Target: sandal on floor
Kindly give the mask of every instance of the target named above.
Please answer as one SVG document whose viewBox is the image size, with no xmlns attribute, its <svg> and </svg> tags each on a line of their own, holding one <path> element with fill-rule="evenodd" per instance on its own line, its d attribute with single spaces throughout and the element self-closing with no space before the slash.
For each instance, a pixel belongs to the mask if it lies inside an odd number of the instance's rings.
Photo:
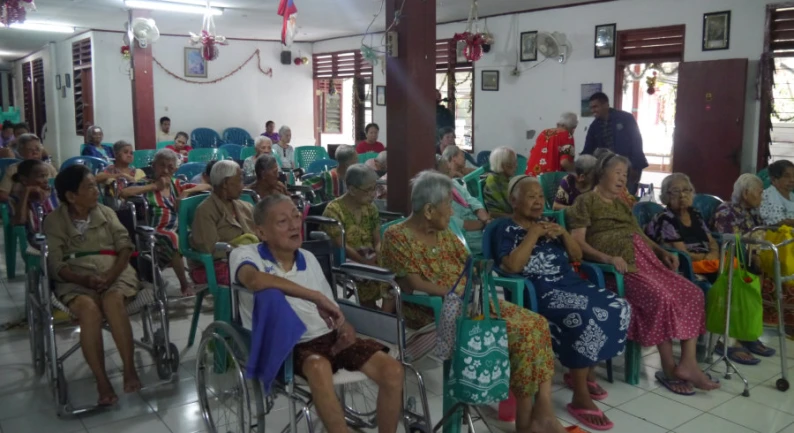
<svg viewBox="0 0 794 433">
<path fill-rule="evenodd" d="M 591 386 L 593 388 L 597 387 L 602 389 L 604 393 L 598 394 L 590 393 L 591 399 L 600 401 L 606 399 L 608 396 L 608 392 L 596 382 L 587 380 L 588 391 L 590 391 Z M 574 388 L 573 384 L 572 377 L 569 373 L 565 373 L 563 377 L 565 385 L 572 390 Z"/>
<path fill-rule="evenodd" d="M 569 414 L 575 418 L 580 423 L 591 429 L 595 430 L 604 431 L 612 429 L 614 427 L 614 423 L 610 421 L 604 425 L 598 425 L 593 423 L 588 420 L 587 416 L 596 417 L 603 419 L 605 419 L 604 413 L 600 410 L 581 409 L 575 408 L 569 403 L 566 407 Z"/>
<path fill-rule="evenodd" d="M 739 364 L 751 366 L 759 364 L 761 360 L 752 356 L 748 349 L 736 347 L 729 347 L 727 357 L 732 361 Z M 715 347 L 715 353 L 723 356 L 725 348 L 722 343 L 718 343 Z M 752 359 L 743 359 L 737 356 L 738 353 L 744 353 L 750 355 Z"/>
<path fill-rule="evenodd" d="M 678 391 L 673 387 L 677 386 L 688 385 L 690 384 L 686 381 L 675 379 L 669 378 L 665 375 L 663 371 L 658 371 L 654 374 L 657 381 L 658 381 L 670 391 L 676 394 L 686 396 L 691 396 L 697 393 L 693 390 L 689 392 L 684 392 Z"/>
<path fill-rule="evenodd" d="M 758 340 L 750 342 L 741 342 L 739 343 L 752 353 L 759 356 L 767 357 L 771 357 L 776 354 L 776 350 L 773 348 L 764 345 Z"/>
</svg>

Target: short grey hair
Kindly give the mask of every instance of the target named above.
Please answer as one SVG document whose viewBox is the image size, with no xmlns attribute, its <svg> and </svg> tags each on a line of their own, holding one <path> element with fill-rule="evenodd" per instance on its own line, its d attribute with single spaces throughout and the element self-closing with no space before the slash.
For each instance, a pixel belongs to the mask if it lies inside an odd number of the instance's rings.
<svg viewBox="0 0 794 433">
<path fill-rule="evenodd" d="M 256 158 L 254 167 L 254 171 L 257 178 L 261 177 L 261 174 L 267 171 L 272 169 L 274 166 L 278 166 L 278 163 L 274 155 L 270 154 L 263 154 Z"/>
<path fill-rule="evenodd" d="M 416 213 L 421 212 L 425 205 L 429 205 L 437 206 L 450 199 L 453 186 L 452 179 L 434 170 L 425 170 L 416 175 L 411 181 L 411 200 L 412 212 Z"/>
<path fill-rule="evenodd" d="M 100 130 L 98 131 L 103 133 L 103 132 L 102 128 L 96 125 L 91 125 L 93 126 L 89 126 L 85 132 L 85 135 L 91 135 L 93 134 L 95 130 Z"/>
<path fill-rule="evenodd" d="M 686 181 L 692 188 L 694 194 L 694 187 L 691 182 L 690 178 L 685 174 L 680 172 L 676 172 L 671 174 L 665 178 L 662 182 L 661 189 L 661 200 L 662 204 L 667 205 L 669 204 L 669 191 L 673 183 L 677 181 Z"/>
<path fill-rule="evenodd" d="M 231 160 L 220 160 L 213 165 L 210 172 L 210 183 L 213 188 L 219 188 L 227 178 L 237 175 L 241 169 L 237 163 Z"/>
<path fill-rule="evenodd" d="M 521 185 L 531 183 L 541 185 L 539 180 L 537 177 L 529 176 L 525 176 L 519 180 L 514 184 L 510 193 L 510 199 L 515 200 L 519 199 L 519 194 L 521 190 Z M 542 185 L 541 190 L 542 192 Z"/>
<path fill-rule="evenodd" d="M 619 163 L 624 165 L 628 168 L 632 167 L 629 159 L 621 155 L 616 154 L 605 148 L 599 148 L 594 153 L 594 157 L 596 157 L 598 161 L 595 173 L 594 182 L 597 183 L 602 179 L 608 169 Z"/>
<path fill-rule="evenodd" d="M 454 157 L 463 152 L 458 146 L 454 145 L 448 145 L 444 150 L 441 157 L 450 162 L 451 162 Z"/>
<path fill-rule="evenodd" d="M 179 158 L 176 152 L 172 151 L 171 149 L 163 148 L 156 152 L 152 161 L 152 165 L 155 165 L 163 161 L 172 161 L 177 164 Z"/>
<path fill-rule="evenodd" d="M 503 170 L 504 165 L 512 159 L 517 159 L 517 154 L 513 149 L 506 147 L 500 147 L 491 152 L 489 158 L 490 168 L 492 172 L 501 174 Z"/>
<path fill-rule="evenodd" d="M 579 155 L 574 162 L 575 169 L 577 175 L 587 175 L 591 173 L 596 168 L 598 161 L 594 156 L 590 155 Z"/>
<path fill-rule="evenodd" d="M 254 142 L 254 148 L 263 142 L 267 141 L 271 143 L 272 146 L 272 140 L 269 138 L 265 136 L 261 136 L 261 135 L 257 137 Z"/>
<path fill-rule="evenodd" d="M 25 133 L 16 138 L 16 145 L 17 151 L 22 151 L 26 147 L 34 143 L 38 142 L 40 143 L 41 141 L 39 137 L 32 133 Z"/>
<path fill-rule="evenodd" d="M 286 132 L 290 131 L 291 133 L 291 129 L 290 127 L 286 125 L 282 125 L 279 129 L 279 136 L 286 134 Z"/>
<path fill-rule="evenodd" d="M 376 182 L 378 178 L 377 173 L 371 168 L 365 164 L 357 163 L 349 167 L 345 174 L 345 183 L 347 187 L 361 187 L 367 184 Z"/>
<path fill-rule="evenodd" d="M 571 112 L 565 112 L 561 114 L 560 118 L 557 123 L 560 126 L 567 128 L 574 128 L 578 126 L 578 118 L 576 114 Z"/>
<path fill-rule="evenodd" d="M 115 142 L 113 146 L 113 151 L 114 155 L 116 155 L 121 152 L 124 148 L 133 146 L 132 145 L 132 144 L 127 141 L 123 140 L 118 140 L 120 141 Z"/>
<path fill-rule="evenodd" d="M 385 151 L 380 152 L 374 159 L 380 164 L 385 165 L 387 165 L 387 151 L 383 150 Z"/>
<path fill-rule="evenodd" d="M 349 145 L 340 145 L 337 149 L 335 155 L 337 162 L 341 165 L 351 165 L 357 163 L 358 159 L 358 155 L 354 147 Z"/>
<path fill-rule="evenodd" d="M 763 190 L 763 182 L 757 175 L 750 173 L 747 173 L 740 175 L 734 184 L 733 192 L 730 200 L 737 205 L 741 202 L 744 192 L 753 187 L 756 186 Z"/>
<path fill-rule="evenodd" d="M 262 198 L 255 206 L 253 214 L 254 224 L 257 226 L 262 226 L 267 219 L 267 216 L 271 208 L 277 204 L 286 201 L 292 202 L 291 198 L 282 194 L 274 194 Z"/>
</svg>

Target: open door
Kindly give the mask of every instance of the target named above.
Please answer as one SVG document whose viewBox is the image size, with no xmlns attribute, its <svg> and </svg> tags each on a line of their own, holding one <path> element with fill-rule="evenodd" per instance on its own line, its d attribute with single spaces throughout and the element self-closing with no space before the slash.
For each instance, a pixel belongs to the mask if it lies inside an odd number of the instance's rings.
<svg viewBox="0 0 794 433">
<path fill-rule="evenodd" d="M 741 173 L 741 161 L 748 59 L 730 59 L 724 60 L 681 63 L 678 72 L 678 86 L 676 107 L 675 128 L 673 139 L 673 171 L 688 174 L 697 192 L 716 195 L 725 200 L 730 198 L 734 182 Z"/>
</svg>

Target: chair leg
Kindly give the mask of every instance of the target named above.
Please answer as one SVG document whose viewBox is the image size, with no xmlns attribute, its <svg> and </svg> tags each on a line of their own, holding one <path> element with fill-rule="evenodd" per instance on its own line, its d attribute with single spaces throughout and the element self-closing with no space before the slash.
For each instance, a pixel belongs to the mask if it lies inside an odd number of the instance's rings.
<svg viewBox="0 0 794 433">
<path fill-rule="evenodd" d="M 607 359 L 606 362 L 607 375 L 607 379 L 609 383 L 614 383 L 613 376 L 613 366 L 612 359 Z"/>
<path fill-rule="evenodd" d="M 15 278 L 16 264 L 17 246 L 17 242 L 15 238 L 15 233 L 13 227 L 9 232 L 9 236 L 6 240 L 6 256 L 7 276 L 9 280 Z"/>
<path fill-rule="evenodd" d="M 193 345 L 197 328 L 202 305 L 203 299 L 207 290 L 203 290 L 196 295 L 194 311 L 192 319 L 191 326 L 189 334 L 188 347 L 190 347 Z"/>
<path fill-rule="evenodd" d="M 631 385 L 637 385 L 639 382 L 639 376 L 641 361 L 641 347 L 636 343 L 632 341 L 628 341 L 626 345 L 625 364 L 625 382 Z"/>
<path fill-rule="evenodd" d="M 447 379 L 449 376 L 449 372 L 451 368 L 451 361 L 445 361 L 443 365 L 443 405 L 443 414 L 448 414 L 451 409 L 457 404 L 457 401 L 450 396 Z M 443 433 L 460 433 L 462 421 L 461 419 L 463 412 L 459 410 L 453 414 L 451 414 L 443 426 Z"/>
</svg>

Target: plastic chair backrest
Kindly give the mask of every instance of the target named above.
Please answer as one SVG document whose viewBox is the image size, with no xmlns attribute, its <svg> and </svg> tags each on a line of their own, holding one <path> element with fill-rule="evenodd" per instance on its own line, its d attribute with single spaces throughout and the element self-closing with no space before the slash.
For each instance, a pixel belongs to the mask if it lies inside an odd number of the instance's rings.
<svg viewBox="0 0 794 433">
<path fill-rule="evenodd" d="M 524 155 L 517 154 L 517 166 L 516 170 L 515 175 L 521 175 L 525 174 L 527 168 L 528 162 L 528 161 L 527 157 L 523 156 Z"/>
<path fill-rule="evenodd" d="M 639 202 L 634 205 L 632 211 L 635 218 L 642 229 L 644 230 L 645 226 L 650 222 L 655 215 L 664 211 L 664 207 L 658 203 L 652 202 Z"/>
<path fill-rule="evenodd" d="M 206 167 L 207 163 L 205 162 L 189 162 L 183 164 L 179 167 L 175 173 L 175 177 L 181 175 L 186 176 L 189 182 L 193 177 L 199 174 L 203 173 Z"/>
<path fill-rule="evenodd" d="M 723 203 L 723 200 L 715 196 L 707 194 L 696 194 L 693 201 L 693 206 L 701 215 L 706 224 L 709 224 L 716 209 L 719 205 Z"/>
<path fill-rule="evenodd" d="M 550 172 L 541 174 L 538 178 L 542 187 L 547 208 L 552 209 L 555 196 L 560 185 L 562 179 L 570 173 L 565 172 Z"/>
<path fill-rule="evenodd" d="M 223 149 L 209 148 L 192 149 L 188 154 L 188 162 L 207 162 L 215 160 L 219 160 L 228 159 L 229 157 L 228 153 Z"/>
<path fill-rule="evenodd" d="M 489 163 L 489 159 L 491 152 L 492 151 L 487 150 L 485 151 L 480 151 L 477 155 L 476 159 L 479 166 L 483 166 L 488 163 Z"/>
<path fill-rule="evenodd" d="M 378 153 L 376 152 L 366 152 L 358 155 L 358 159 L 359 163 L 364 163 L 369 160 L 374 158 L 377 157 Z"/>
<path fill-rule="evenodd" d="M 150 165 L 157 151 L 148 149 L 150 150 L 137 150 L 133 152 L 133 167 L 137 168 L 141 168 L 146 167 Z"/>
<path fill-rule="evenodd" d="M 762 181 L 763 183 L 763 188 L 766 189 L 770 186 L 771 186 L 771 180 L 768 173 L 768 170 L 769 169 L 765 168 L 761 170 L 756 174 Z"/>
<path fill-rule="evenodd" d="M 294 156 L 296 164 L 296 168 L 301 168 L 306 169 L 314 161 L 322 159 L 331 159 L 326 150 L 326 149 L 320 146 L 302 146 L 294 148 Z"/>
<path fill-rule="evenodd" d="M 486 173 L 485 167 L 480 167 L 468 174 L 463 177 L 462 180 L 468 191 L 472 196 L 478 198 L 482 203 L 483 201 L 482 190 L 480 182 L 480 177 Z"/>
<path fill-rule="evenodd" d="M 464 151 L 464 156 L 467 161 L 476 167 L 479 167 L 481 164 L 478 163 L 472 155 L 471 153 Z"/>
<path fill-rule="evenodd" d="M 242 145 L 236 144 L 223 144 L 219 149 L 226 152 L 230 158 L 236 161 L 242 160 L 241 153 L 243 149 Z"/>
<path fill-rule="evenodd" d="M 181 200 L 179 205 L 178 220 L 179 250 L 187 257 L 193 256 L 195 260 L 201 254 L 193 250 L 190 245 L 189 238 L 190 228 L 194 219 L 197 207 L 210 195 L 208 193 L 190 197 Z"/>
<path fill-rule="evenodd" d="M 330 159 L 320 159 L 312 162 L 308 167 L 307 172 L 310 173 L 319 173 L 323 172 L 328 171 L 333 168 L 338 167 L 338 162 L 334 160 Z"/>
<path fill-rule="evenodd" d="M 250 157 L 254 156 L 256 153 L 256 149 L 253 147 L 243 147 L 240 152 L 240 160 L 245 160 Z"/>
<path fill-rule="evenodd" d="M 174 141 L 161 141 L 156 144 L 156 149 L 158 150 L 162 149 L 166 147 L 174 144 Z"/>
<path fill-rule="evenodd" d="M 254 141 L 249 133 L 245 130 L 241 128 L 235 127 L 224 129 L 223 134 L 223 140 L 228 143 L 235 143 L 244 146 L 253 146 Z"/>
<path fill-rule="evenodd" d="M 11 165 L 18 163 L 23 161 L 21 159 L 9 158 L 4 158 L 0 159 L 0 179 L 4 178 L 8 167 Z"/>
<path fill-rule="evenodd" d="M 87 156 L 79 156 L 77 157 L 73 157 L 68 159 L 61 165 L 61 169 L 74 165 L 84 165 L 88 167 L 94 175 L 104 170 L 109 164 L 109 162 L 100 158 L 93 157 Z"/>
<path fill-rule="evenodd" d="M 191 133 L 191 147 L 195 149 L 202 148 L 216 148 L 221 145 L 223 141 L 218 133 L 214 130 L 207 128 L 196 128 Z"/>
</svg>

